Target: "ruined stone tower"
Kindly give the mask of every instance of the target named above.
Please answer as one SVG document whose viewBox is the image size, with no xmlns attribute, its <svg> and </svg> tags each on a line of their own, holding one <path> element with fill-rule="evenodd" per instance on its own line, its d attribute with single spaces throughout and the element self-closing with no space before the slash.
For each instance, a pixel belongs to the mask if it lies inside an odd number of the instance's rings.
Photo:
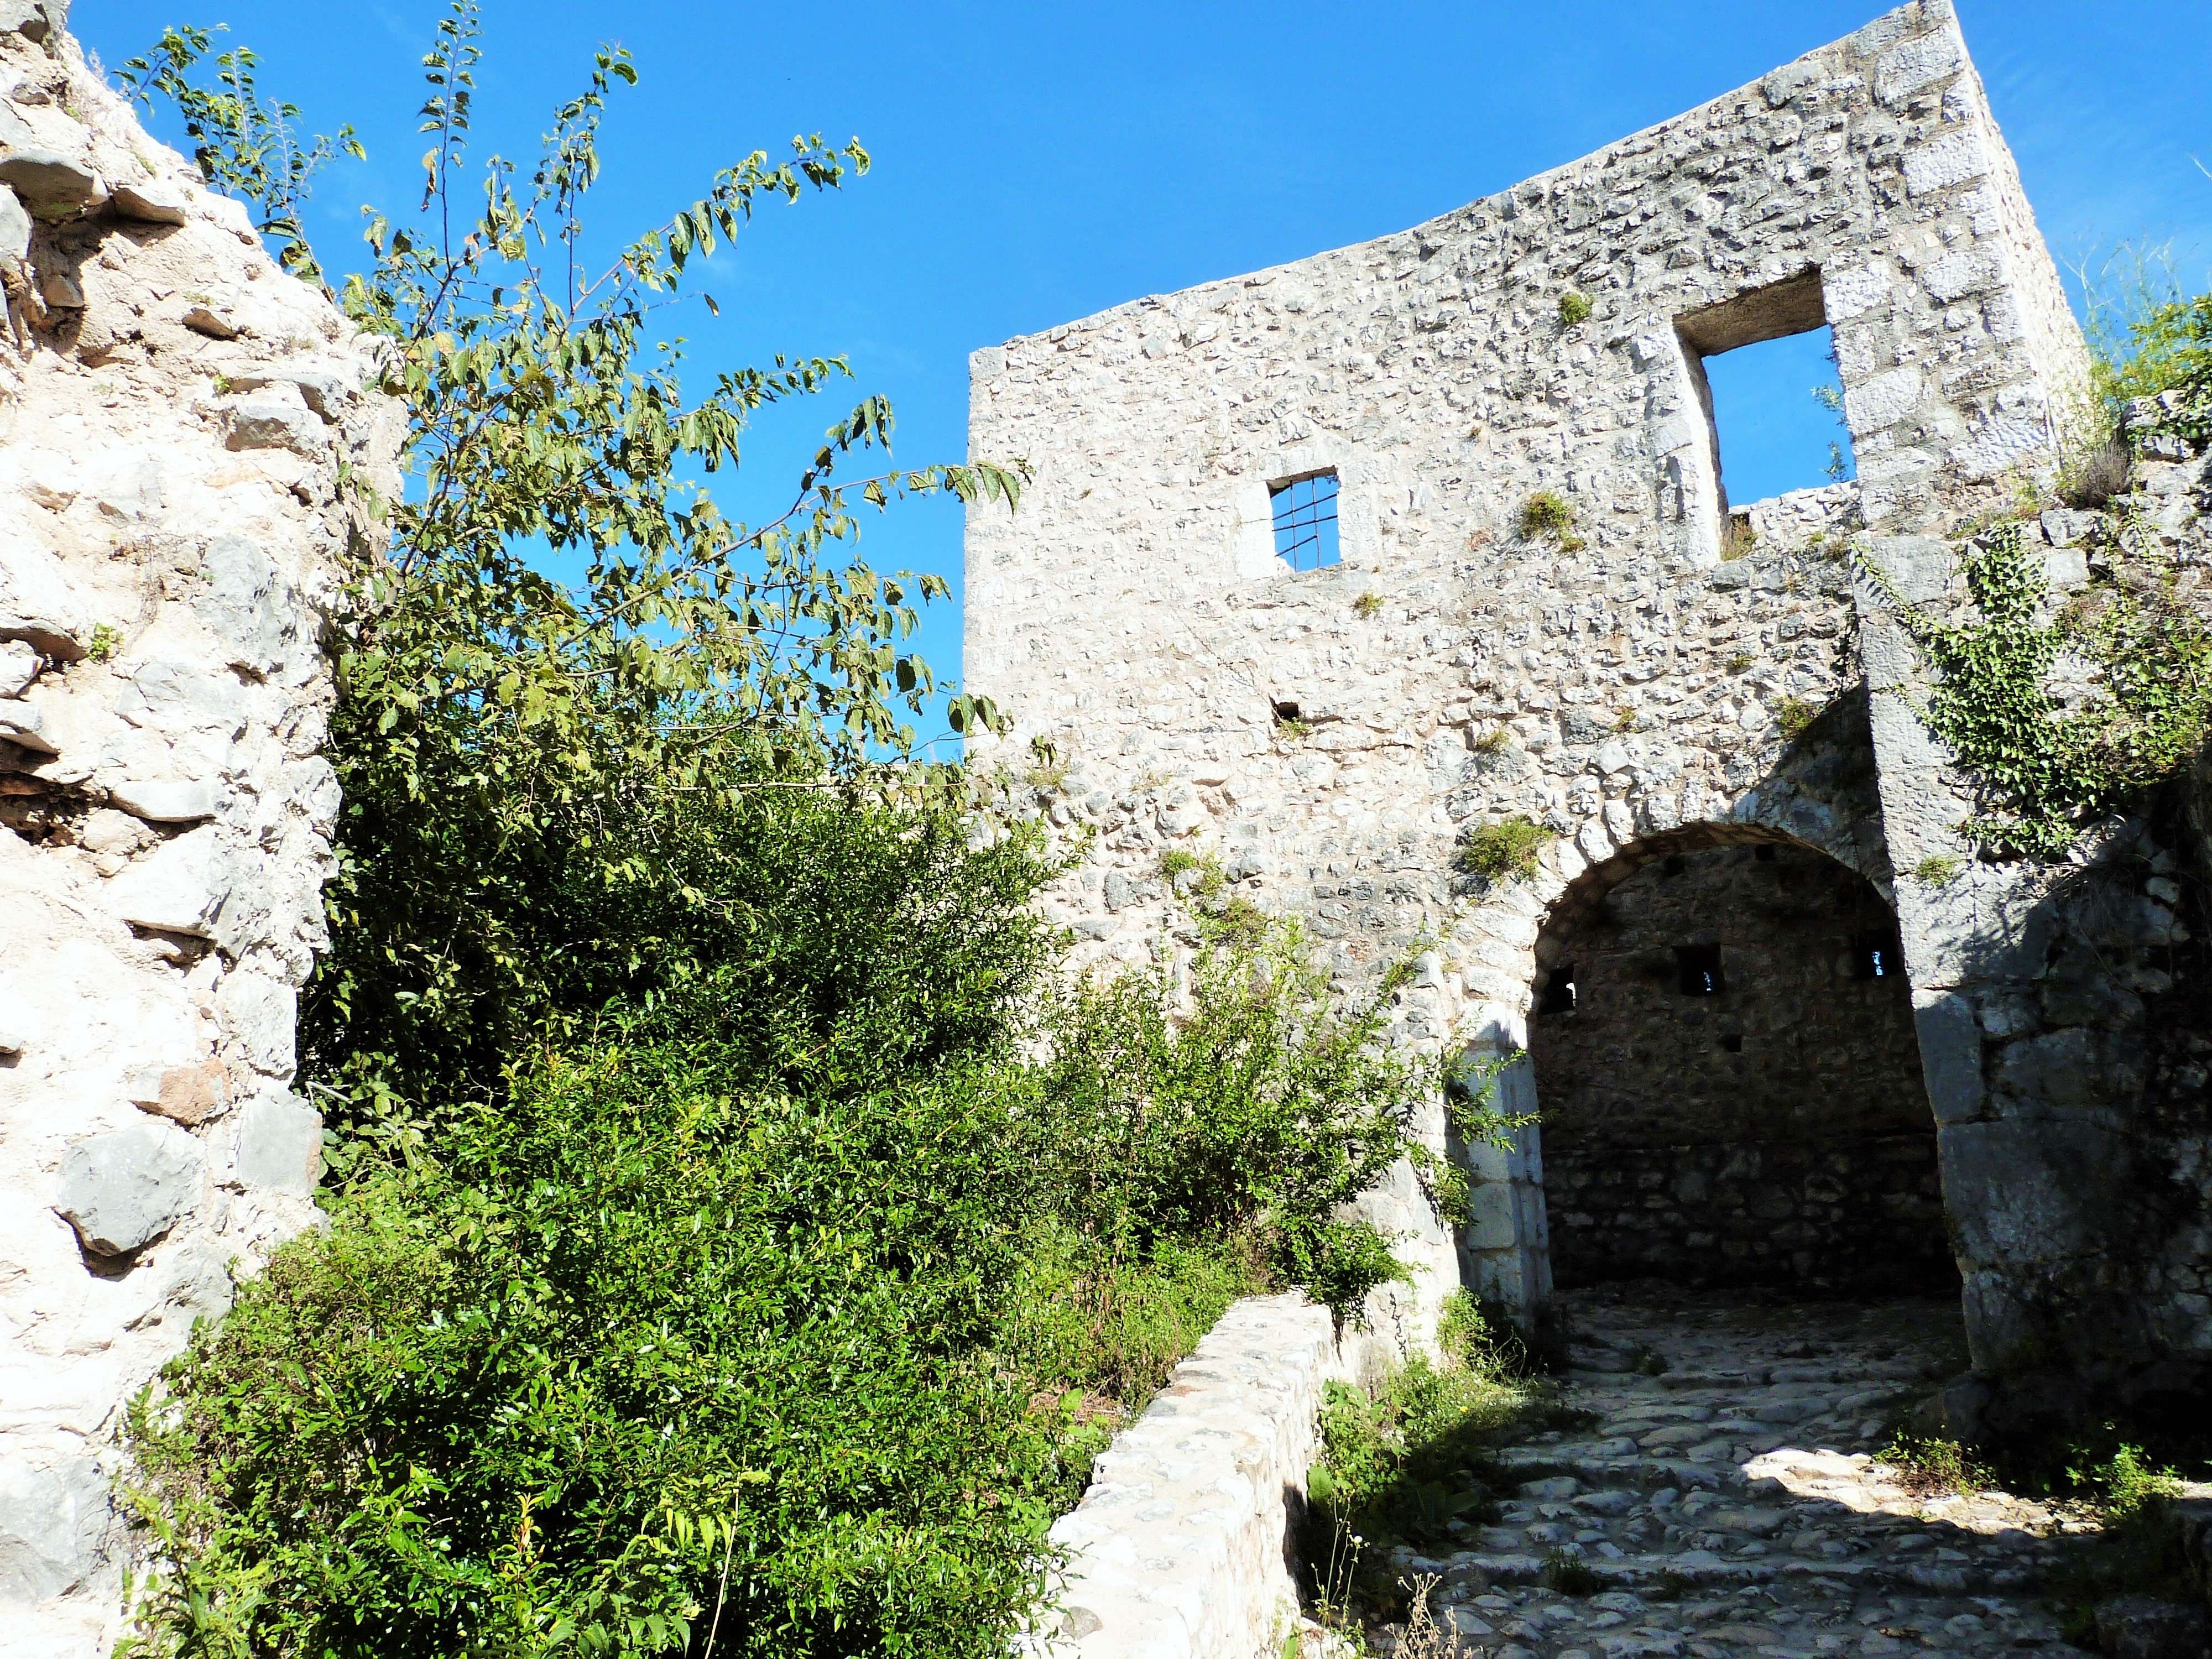
<svg viewBox="0 0 2212 1659">
<path fill-rule="evenodd" d="M 1411 1187 L 1376 1201 L 1427 1266 L 1425 1296 L 1461 1281 L 1527 1310 L 1561 1279 L 1646 1273 L 1819 1291 L 1960 1290 L 1976 1370 L 2021 1395 L 2067 1378 L 2185 1377 L 2212 1352 L 2202 1132 L 2147 1113 L 2147 1035 L 2177 989 L 2172 855 L 2123 824 L 2067 867 L 1976 862 L 1960 836 L 1970 788 L 1915 717 L 1927 671 L 1853 549 L 1916 602 L 1956 593 L 1946 536 L 2051 464 L 2086 352 L 1948 4 L 1921 0 L 1703 107 L 1401 234 L 1116 309 L 973 356 L 971 453 L 1036 466 L 1018 515 L 972 514 L 967 544 L 967 676 L 1018 719 L 1007 763 L 1057 755 L 1030 775 L 1038 811 L 1099 834 L 1055 899 L 1091 959 L 1139 963 L 1187 925 L 1161 868 L 1169 848 L 1216 860 L 1232 890 L 1304 917 L 1347 980 L 1410 950 L 1419 973 L 1400 1005 L 1401 1037 L 1433 1049 L 1519 1053 L 1504 1097 L 1546 1119 L 1512 1155 L 1458 1148 L 1481 1178 L 1474 1224 L 1448 1232 Z M 1832 333 L 1858 481 L 1750 505 L 1731 504 L 1703 362 L 1741 345 L 1825 328 Z M 1551 832 L 1528 875 L 1470 873 L 1469 842 L 1522 816 Z M 2055 588 L 2087 579 L 2076 514 L 2029 523 Z M 1277 527 L 1325 519 L 1333 496 L 1340 558 L 1296 569 Z"/>
</svg>

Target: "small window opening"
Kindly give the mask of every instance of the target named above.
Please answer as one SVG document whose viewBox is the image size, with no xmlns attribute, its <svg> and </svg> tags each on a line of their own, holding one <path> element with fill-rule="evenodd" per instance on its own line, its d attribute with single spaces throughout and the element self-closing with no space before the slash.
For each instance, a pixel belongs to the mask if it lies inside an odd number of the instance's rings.
<svg viewBox="0 0 2212 1659">
<path fill-rule="evenodd" d="M 1843 414 L 1843 393 L 1832 335 L 1826 326 L 1819 270 L 1809 268 L 1793 277 L 1677 318 L 1675 325 L 1711 425 L 1723 504 L 1723 556 L 1740 556 L 1754 550 L 1756 538 L 1747 516 L 1725 508 L 1855 478 L 1855 462 Z"/>
<path fill-rule="evenodd" d="M 1301 719 L 1301 705 L 1296 702 L 1279 701 L 1273 704 L 1273 714 L 1278 721 L 1294 721 Z"/>
<path fill-rule="evenodd" d="M 1863 981 L 1900 975 L 1904 970 L 1898 934 L 1891 929 L 1856 933 L 1853 940 L 1853 977 Z"/>
<path fill-rule="evenodd" d="M 1760 862 L 1773 862 L 1776 857 L 1776 849 L 1771 845 L 1761 844 L 1756 847 L 1754 853 L 1755 860 Z"/>
<path fill-rule="evenodd" d="M 1338 511 L 1339 479 L 1333 471 L 1269 487 L 1275 553 L 1296 571 L 1306 571 L 1339 563 Z"/>
<path fill-rule="evenodd" d="M 1686 867 L 1686 859 L 1679 854 L 1666 858 L 1662 867 L 1664 875 L 1669 878 L 1678 877 L 1685 873 Z"/>
<path fill-rule="evenodd" d="M 1689 996 L 1709 996 L 1721 994 L 1725 989 L 1719 945 L 1696 945 L 1675 947 L 1680 994 Z"/>
<path fill-rule="evenodd" d="M 1550 971 L 1538 1001 L 1536 1012 L 1540 1017 L 1573 1013 L 1577 1006 L 1577 991 L 1574 966 L 1571 963 Z"/>
<path fill-rule="evenodd" d="M 1739 1054 L 1743 1052 L 1743 1038 L 1741 1034 L 1723 1034 L 1720 1040 L 1722 1048 L 1724 1052 Z"/>
</svg>

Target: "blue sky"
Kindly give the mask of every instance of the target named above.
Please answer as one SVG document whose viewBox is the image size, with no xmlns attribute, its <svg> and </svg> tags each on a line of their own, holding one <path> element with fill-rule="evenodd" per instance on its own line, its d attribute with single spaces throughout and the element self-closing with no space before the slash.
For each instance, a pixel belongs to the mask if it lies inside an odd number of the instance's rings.
<svg viewBox="0 0 2212 1659">
<path fill-rule="evenodd" d="M 770 208 L 709 281 L 723 313 L 682 313 L 699 378 L 779 351 L 848 355 L 860 392 L 882 392 L 896 405 L 901 463 L 962 457 L 969 351 L 1097 310 L 1401 229 L 1716 96 L 1865 22 L 1881 9 L 1862 0 L 1582 0 L 1582 3 L 859 3 L 840 8 L 488 0 L 477 129 L 484 148 L 530 155 L 552 105 L 580 87 L 595 41 L 617 39 L 636 55 L 643 79 L 612 111 L 594 214 L 611 242 L 693 198 L 717 168 L 801 131 L 862 138 L 877 167 L 839 197 Z M 2048 240 L 2063 264 L 2132 238 L 2172 241 L 2192 289 L 2212 283 L 2212 37 L 2197 0 L 2152 7 L 2090 0 L 1958 0 L 1966 34 Z M 363 201 L 404 211 L 420 189 L 419 59 L 441 8 L 413 0 L 339 6 L 290 0 L 78 0 L 71 26 L 111 65 L 143 52 L 167 22 L 222 22 L 261 56 L 264 91 L 300 103 L 309 126 L 356 125 L 370 158 L 331 169 L 309 221 L 326 266 L 349 269 Z M 1723 360 L 1716 379 L 1725 430 L 1753 434 L 1726 453 L 1732 497 L 1817 482 L 1833 423 L 1808 396 L 1826 342 L 1811 336 L 1763 362 Z M 748 517 L 781 501 L 836 408 L 825 403 L 763 428 L 739 479 L 716 492 Z M 960 573 L 960 513 L 926 502 L 869 522 L 863 546 L 877 566 Z M 957 607 L 933 606 L 923 648 L 941 672 L 957 669 Z"/>
</svg>

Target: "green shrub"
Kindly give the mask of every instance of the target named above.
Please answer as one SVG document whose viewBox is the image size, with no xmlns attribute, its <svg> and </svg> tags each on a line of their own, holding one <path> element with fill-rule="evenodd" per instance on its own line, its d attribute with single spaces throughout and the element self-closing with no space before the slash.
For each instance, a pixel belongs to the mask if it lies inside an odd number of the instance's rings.
<svg viewBox="0 0 2212 1659">
<path fill-rule="evenodd" d="M 1471 831 L 1460 852 L 1461 866 L 1468 872 L 1493 882 L 1512 877 L 1526 878 L 1536 872 L 1538 850 L 1554 836 L 1553 831 L 1522 814 L 1514 814 L 1497 822 L 1482 825 Z"/>
<path fill-rule="evenodd" d="M 1991 1471 L 1969 1449 L 1955 1440 L 1915 1436 L 1899 1431 L 1888 1444 L 1874 1455 L 1877 1461 L 1892 1468 L 1906 1490 L 1916 1496 L 1975 1492 L 1987 1488 L 1995 1481 Z"/>
<path fill-rule="evenodd" d="M 1926 884 L 1939 888 L 1947 885 L 1961 873 L 1965 867 L 1965 861 L 1954 856 L 1932 854 L 1923 858 L 1916 865 L 1912 872 L 1917 879 Z"/>
<path fill-rule="evenodd" d="M 1443 1310 L 1439 1328 L 1441 1364 L 1417 1352 L 1371 1391 L 1340 1382 L 1326 1383 L 1320 1421 L 1321 1455 L 1306 1477 L 1309 1506 L 1301 1541 L 1308 1561 L 1333 1563 L 1332 1576 L 1318 1586 L 1340 1611 L 1353 1595 L 1387 1617 L 1402 1613 L 1402 1588 L 1387 1565 L 1389 1546 L 1403 1542 L 1431 1548 L 1449 1542 L 1453 1528 L 1495 1519 L 1503 1477 L 1493 1464 L 1493 1451 L 1516 1427 L 1547 1409 L 1549 1396 L 1526 1379 L 1526 1355 L 1511 1333 L 1492 1330 L 1472 1297 L 1461 1291 Z"/>
<path fill-rule="evenodd" d="M 1957 550 L 1973 610 L 1964 620 L 1948 620 L 1901 599 L 1887 572 L 1869 561 L 1862 563 L 1938 671 L 1922 718 L 1980 782 L 1995 809 L 1965 827 L 1984 844 L 2050 857 L 2070 847 L 2083 823 L 2124 805 L 2190 763 L 2212 730 L 2212 632 L 2157 580 L 2099 587 L 2089 603 L 2051 620 L 2045 612 L 2048 589 L 2039 556 L 2029 551 L 2018 523 L 2008 523 Z M 2077 708 L 2063 710 L 2052 692 L 2051 672 L 2062 653 L 2070 648 L 2094 659 L 2100 672 L 2096 694 Z"/>
<path fill-rule="evenodd" d="M 1354 602 L 1353 609 L 1361 617 L 1371 617 L 1380 613 L 1386 603 L 1380 594 L 1371 592 L 1361 593 Z"/>
<path fill-rule="evenodd" d="M 1579 1553 L 1567 1549 L 1556 1547 L 1547 1551 L 1542 1559 L 1541 1579 L 1546 1587 L 1559 1594 L 1577 1598 L 1597 1595 L 1607 1587 L 1607 1581 Z"/>
<path fill-rule="evenodd" d="M 126 1498 L 161 1565 L 138 1611 L 143 1650 L 176 1653 L 216 1632 L 242 1651 L 440 1655 L 530 1650 L 568 1628 L 586 1651 L 678 1652 L 720 1612 L 721 1651 L 765 1654 L 998 1652 L 1041 1594 L 1044 1527 L 1074 1500 L 1108 1426 L 1138 1408 L 1232 1298 L 1256 1289 L 1300 1285 L 1349 1318 L 1373 1287 L 1403 1273 L 1382 1233 L 1343 1213 L 1401 1157 L 1425 1155 L 1408 1131 L 1436 1073 L 1377 1050 L 1381 1002 L 1339 1012 L 1293 930 L 1200 953 L 1184 1006 L 1167 973 L 1057 989 L 1048 936 L 1026 900 L 1055 867 L 1030 838 L 969 850 L 959 818 L 781 793 L 757 799 L 696 874 L 744 927 L 728 959 L 603 1012 L 588 1043 L 517 1062 L 503 1102 L 449 1111 L 409 1163 L 371 1165 L 328 1200 L 331 1227 L 288 1243 L 131 1413 L 138 1473 Z"/>
<path fill-rule="evenodd" d="M 1590 316 L 1593 307 L 1592 302 L 1587 296 L 1577 292 L 1570 292 L 1562 295 L 1559 302 L 1559 313 L 1563 325 L 1571 327 L 1579 325 Z"/>
<path fill-rule="evenodd" d="M 1574 522 L 1572 508 L 1561 495 L 1552 490 L 1540 490 L 1531 495 L 1523 503 L 1519 520 L 1519 535 L 1526 541 L 1548 537 L 1564 541 L 1571 532 Z"/>
<path fill-rule="evenodd" d="M 1776 710 L 1778 724 L 1785 740 L 1793 741 L 1804 734 L 1817 720 L 1823 711 L 1823 706 L 1793 696 L 1783 698 Z"/>
</svg>

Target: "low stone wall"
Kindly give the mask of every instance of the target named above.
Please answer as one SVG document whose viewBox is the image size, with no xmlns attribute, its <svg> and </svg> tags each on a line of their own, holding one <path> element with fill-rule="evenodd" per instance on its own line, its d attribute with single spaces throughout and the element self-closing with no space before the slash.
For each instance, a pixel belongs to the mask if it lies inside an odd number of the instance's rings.
<svg viewBox="0 0 2212 1659">
<path fill-rule="evenodd" d="M 1060 1626 L 1043 1650 L 1054 1659 L 1240 1659 L 1272 1653 L 1296 1616 L 1298 1590 L 1290 1528 L 1318 1445 L 1317 1424 L 1323 1382 L 1351 1372 L 1328 1310 L 1293 1294 L 1243 1299 L 1231 1308 L 1151 1406 L 1098 1459 L 1084 1502 L 1053 1528 L 1051 1540 L 1073 1552 L 1061 1587 Z"/>
</svg>

